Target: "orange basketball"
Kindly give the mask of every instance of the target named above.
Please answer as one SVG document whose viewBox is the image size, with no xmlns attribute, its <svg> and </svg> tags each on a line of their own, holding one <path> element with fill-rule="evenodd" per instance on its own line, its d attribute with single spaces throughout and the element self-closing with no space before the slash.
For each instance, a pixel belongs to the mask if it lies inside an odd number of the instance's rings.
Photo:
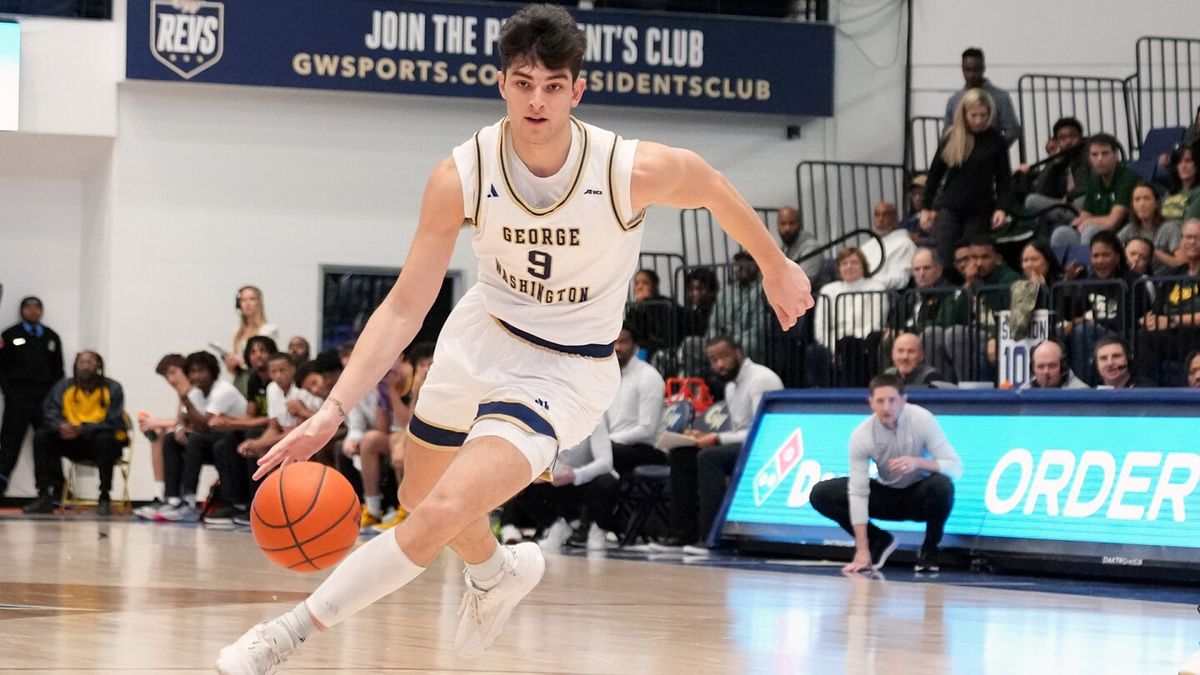
<svg viewBox="0 0 1200 675">
<path fill-rule="evenodd" d="M 290 464 L 268 475 L 258 489 L 251 507 L 251 530 L 255 540 L 269 559 L 281 567 L 301 572 L 312 572 L 332 566 L 344 558 L 353 547 L 359 535 L 360 505 L 354 489 L 340 473 L 316 462 L 300 462 Z"/>
</svg>

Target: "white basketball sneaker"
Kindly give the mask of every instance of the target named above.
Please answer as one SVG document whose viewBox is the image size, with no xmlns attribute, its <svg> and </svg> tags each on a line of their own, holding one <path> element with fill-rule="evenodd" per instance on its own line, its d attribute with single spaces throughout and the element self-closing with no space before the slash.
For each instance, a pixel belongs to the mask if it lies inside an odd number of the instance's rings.
<svg viewBox="0 0 1200 675">
<path fill-rule="evenodd" d="M 278 667 L 294 652 L 303 641 L 292 633 L 279 618 L 259 623 L 246 632 L 233 644 L 221 649 L 215 665 L 216 671 L 222 675 L 270 675 L 276 672 Z"/>
<path fill-rule="evenodd" d="M 513 557 L 511 565 L 505 563 L 499 584 L 485 591 L 478 588 L 468 574 L 464 575 L 467 587 L 459 610 L 460 621 L 454 644 L 454 650 L 460 657 L 473 658 L 481 655 L 498 637 L 516 605 L 540 582 L 545 570 L 545 558 L 537 543 L 525 542 L 508 547 Z"/>
</svg>

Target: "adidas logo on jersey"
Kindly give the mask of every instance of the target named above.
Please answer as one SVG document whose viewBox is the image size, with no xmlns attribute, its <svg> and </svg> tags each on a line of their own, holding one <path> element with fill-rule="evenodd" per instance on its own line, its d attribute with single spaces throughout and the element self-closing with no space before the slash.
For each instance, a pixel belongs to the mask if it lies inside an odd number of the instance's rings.
<svg viewBox="0 0 1200 675">
<path fill-rule="evenodd" d="M 586 189 L 583 194 L 586 195 L 603 195 L 603 191 L 598 189 Z"/>
<path fill-rule="evenodd" d="M 489 191 L 486 196 L 488 198 L 498 197 L 499 195 L 493 183 L 489 187 Z"/>
</svg>

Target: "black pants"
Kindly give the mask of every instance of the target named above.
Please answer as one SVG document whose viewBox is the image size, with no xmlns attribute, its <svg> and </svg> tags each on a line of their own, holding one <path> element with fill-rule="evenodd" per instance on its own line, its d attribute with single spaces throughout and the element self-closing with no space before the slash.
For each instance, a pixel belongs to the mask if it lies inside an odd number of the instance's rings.
<svg viewBox="0 0 1200 675">
<path fill-rule="evenodd" d="M 57 429 L 43 429 L 36 431 L 34 440 L 35 479 L 39 493 L 61 496 L 64 483 L 61 460 L 64 456 L 76 461 L 91 463 L 98 467 L 101 496 L 107 497 L 111 491 L 115 464 L 121 457 L 122 447 L 109 430 L 70 439 L 63 439 Z"/>
<path fill-rule="evenodd" d="M 4 494 L 13 471 L 18 461 L 22 444 L 27 431 L 31 428 L 36 432 L 42 425 L 44 399 L 49 387 L 27 391 L 10 391 L 5 393 L 3 417 L 0 427 L 0 495 Z"/>
<path fill-rule="evenodd" d="M 925 547 L 935 547 L 939 545 L 944 533 L 944 526 L 953 506 L 955 489 L 952 481 L 944 475 L 935 473 L 905 488 L 899 489 L 887 487 L 874 480 L 870 480 L 869 513 L 872 518 L 883 520 L 904 520 L 926 522 Z M 810 502 L 815 510 L 834 521 L 848 533 L 854 535 L 854 529 L 851 522 L 848 489 L 848 478 L 842 477 L 819 482 L 811 489 Z M 876 541 L 884 532 L 868 521 L 868 541 Z"/>
<path fill-rule="evenodd" d="M 217 469 L 221 484 L 221 497 L 229 504 L 248 505 L 250 496 L 250 465 L 245 458 L 237 453 L 237 446 L 242 436 L 236 432 L 205 431 L 188 434 L 186 444 L 180 444 L 171 433 L 166 436 L 163 443 L 165 494 L 166 498 L 177 498 L 187 496 L 196 496 L 200 473 L 204 464 L 211 464 Z"/>
<path fill-rule="evenodd" d="M 582 511 L 586 511 L 587 517 L 605 530 L 616 530 L 614 500 L 616 480 L 610 476 L 601 476 L 583 485 L 554 486 L 549 483 L 539 482 L 531 484 L 507 503 L 502 512 L 501 521 L 504 525 L 531 523 L 540 530 L 546 529 L 559 518 L 570 520 L 580 515 Z"/>
<path fill-rule="evenodd" d="M 645 465 L 664 465 L 668 463 L 667 455 L 661 451 L 648 444 L 633 444 L 629 445 L 617 443 L 612 443 L 614 463 L 614 468 L 619 475 L 623 477 L 631 476 L 634 468 Z"/>
<path fill-rule="evenodd" d="M 716 446 L 699 450 L 694 447 L 676 448 L 670 451 L 671 477 L 671 527 L 673 537 L 685 540 L 696 541 L 707 537 L 727 489 L 727 478 L 731 475 L 741 450 L 741 443 Z"/>
<path fill-rule="evenodd" d="M 985 209 L 951 209 L 943 208 L 939 210 L 932 231 L 932 236 L 936 243 L 938 253 L 945 266 L 946 278 L 956 284 L 963 281 L 961 275 L 953 265 L 955 249 L 962 240 L 991 233 L 991 217 L 996 209 L 990 206 Z"/>
</svg>

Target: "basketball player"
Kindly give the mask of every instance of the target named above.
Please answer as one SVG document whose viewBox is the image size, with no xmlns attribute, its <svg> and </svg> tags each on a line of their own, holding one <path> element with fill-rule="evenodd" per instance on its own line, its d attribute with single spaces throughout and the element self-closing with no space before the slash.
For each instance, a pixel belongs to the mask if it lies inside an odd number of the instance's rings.
<svg viewBox="0 0 1200 675">
<path fill-rule="evenodd" d="M 428 376 L 412 418 L 400 501 L 411 514 L 391 532 L 377 537 L 350 554 L 306 601 L 278 618 L 259 624 L 221 652 L 216 665 L 220 673 L 269 673 L 315 633 L 328 629 L 412 581 L 448 545 L 466 561 L 466 585 L 454 647 L 459 656 L 479 656 L 498 636 L 515 606 L 542 578 L 545 562 L 536 543 L 500 547 L 490 530 L 487 514 L 523 489 L 552 464 L 558 450 L 573 447 L 591 433 L 616 394 L 620 375 L 613 351 L 629 281 L 637 265 L 645 209 L 653 204 L 710 210 L 724 229 L 754 255 L 763 273 L 763 287 L 782 327 L 788 330 L 813 303 L 807 276 L 776 247 L 752 208 L 723 176 L 693 152 L 650 143 L 630 141 L 572 118 L 586 85 L 578 76 L 587 40 L 570 14 L 558 6 L 530 4 L 505 23 L 499 43 L 503 70 L 497 81 L 508 115 L 460 146 L 435 169 L 425 189 L 416 235 L 399 279 L 362 334 L 344 373 L 321 409 L 259 460 L 258 478 L 285 462 L 304 460 L 323 447 L 360 396 L 378 380 L 415 335 L 442 284 L 458 232 L 465 219 L 475 227 L 474 248 L 480 261 L 478 283 L 460 300 L 442 331 Z"/>
</svg>

